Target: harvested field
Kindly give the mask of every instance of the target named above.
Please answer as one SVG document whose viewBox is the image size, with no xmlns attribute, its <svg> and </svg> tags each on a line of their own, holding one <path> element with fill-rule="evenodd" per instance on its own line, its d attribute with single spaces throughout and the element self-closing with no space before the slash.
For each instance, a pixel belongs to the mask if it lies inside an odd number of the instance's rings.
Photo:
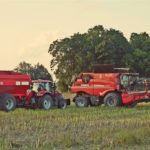
<svg viewBox="0 0 150 150">
<path fill-rule="evenodd" d="M 137 105 L 135 108 L 109 108 L 102 106 L 101 107 L 77 108 L 75 106 L 71 106 L 64 110 L 58 109 L 53 109 L 49 111 L 40 110 L 38 109 L 34 110 L 30 109 L 17 109 L 13 112 L 8 113 L 0 111 L 0 150 L 28 150 L 32 149 L 45 150 L 60 150 L 64 149 L 73 150 L 80 149 L 82 150 L 87 149 L 91 150 L 112 149 L 135 149 L 144 150 L 150 148 L 150 105 L 148 104 Z"/>
</svg>

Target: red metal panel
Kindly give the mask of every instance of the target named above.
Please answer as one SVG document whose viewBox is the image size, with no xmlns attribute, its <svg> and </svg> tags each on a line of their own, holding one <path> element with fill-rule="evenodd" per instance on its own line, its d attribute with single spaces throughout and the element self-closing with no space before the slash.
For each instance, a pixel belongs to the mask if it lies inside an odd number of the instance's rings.
<svg viewBox="0 0 150 150">
<path fill-rule="evenodd" d="M 30 76 L 25 74 L 18 73 L 11 71 L 0 71 L 0 94 L 4 93 L 8 93 L 14 95 L 15 97 L 18 96 L 26 96 L 26 92 L 28 88 L 29 89 L 31 81 Z"/>
</svg>

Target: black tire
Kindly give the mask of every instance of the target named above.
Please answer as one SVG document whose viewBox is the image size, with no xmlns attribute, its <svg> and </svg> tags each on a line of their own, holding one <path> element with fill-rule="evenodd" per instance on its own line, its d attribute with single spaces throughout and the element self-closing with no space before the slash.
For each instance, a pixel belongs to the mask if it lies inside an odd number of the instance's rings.
<svg viewBox="0 0 150 150">
<path fill-rule="evenodd" d="M 83 96 L 77 96 L 75 99 L 75 103 L 77 107 L 88 107 L 89 103 L 88 98 Z"/>
<path fill-rule="evenodd" d="M 108 93 L 104 98 L 104 102 L 105 106 L 113 107 L 120 106 L 121 106 L 121 98 L 119 94 L 114 92 L 112 93 Z"/>
<path fill-rule="evenodd" d="M 43 110 L 48 110 L 52 108 L 54 104 L 53 101 L 52 97 L 50 95 L 47 95 L 43 96 L 40 100 L 40 108 L 45 109 Z"/>
<path fill-rule="evenodd" d="M 91 96 L 90 99 L 90 106 L 97 106 L 101 105 L 100 98 L 96 96 Z"/>
<path fill-rule="evenodd" d="M 58 98 L 58 108 L 65 109 L 67 106 L 67 102 L 62 96 Z"/>
<path fill-rule="evenodd" d="M 15 97 L 10 94 L 2 94 L 0 97 L 0 105 L 1 109 L 7 112 L 12 111 L 16 109 L 16 101 Z"/>
</svg>

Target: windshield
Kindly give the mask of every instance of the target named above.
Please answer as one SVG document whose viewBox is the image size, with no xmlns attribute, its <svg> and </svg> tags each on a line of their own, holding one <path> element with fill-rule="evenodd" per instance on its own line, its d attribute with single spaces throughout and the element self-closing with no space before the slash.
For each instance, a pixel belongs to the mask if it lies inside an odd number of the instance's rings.
<svg viewBox="0 0 150 150">
<path fill-rule="evenodd" d="M 126 74 L 122 74 L 120 77 L 120 81 L 121 87 L 129 90 L 136 90 L 136 86 L 139 82 L 138 83 L 139 79 L 139 76 L 137 75 Z"/>
<path fill-rule="evenodd" d="M 43 89 L 49 92 L 53 91 L 52 90 L 52 87 L 54 85 L 50 82 L 33 82 L 33 86 L 32 90 L 36 91 L 37 93 L 40 86 L 44 88 Z"/>
</svg>

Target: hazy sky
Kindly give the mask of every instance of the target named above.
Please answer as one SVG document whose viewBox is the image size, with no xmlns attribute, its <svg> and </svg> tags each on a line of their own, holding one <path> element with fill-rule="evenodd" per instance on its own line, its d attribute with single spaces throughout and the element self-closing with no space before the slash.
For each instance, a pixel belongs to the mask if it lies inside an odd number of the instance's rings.
<svg viewBox="0 0 150 150">
<path fill-rule="evenodd" d="M 102 25 L 106 28 L 114 28 L 122 31 L 128 39 L 131 32 L 141 32 L 145 31 L 150 33 L 150 0 L 0 0 L 0 70 L 11 70 L 20 63 L 18 62 L 25 61 L 35 65 L 38 62 L 49 68 L 50 57 L 48 53 L 49 44 L 53 41 L 64 37 L 69 36 L 76 32 L 86 32 L 90 28 L 96 25 Z"/>
</svg>

